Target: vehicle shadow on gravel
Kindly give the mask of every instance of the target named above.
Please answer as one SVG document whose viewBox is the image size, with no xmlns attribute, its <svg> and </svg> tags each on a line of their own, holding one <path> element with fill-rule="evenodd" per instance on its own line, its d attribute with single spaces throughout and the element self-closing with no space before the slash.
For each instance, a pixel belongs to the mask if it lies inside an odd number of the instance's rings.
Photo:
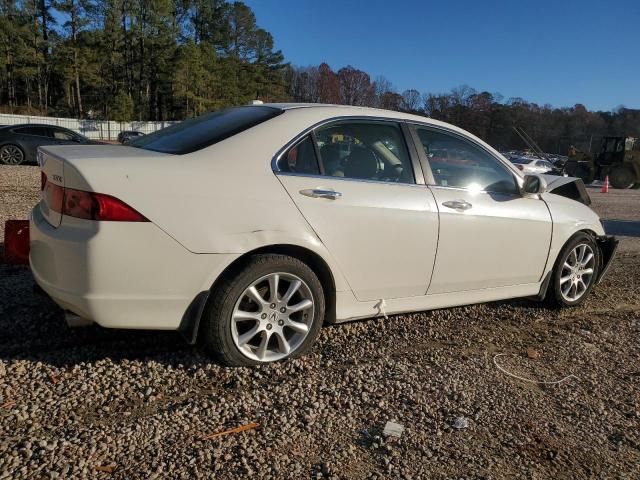
<svg viewBox="0 0 640 480">
<path fill-rule="evenodd" d="M 199 347 L 187 344 L 178 332 L 169 331 L 119 330 L 106 329 L 95 325 L 70 329 L 66 324 L 63 311 L 37 285 L 27 267 L 2 264 L 0 268 L 0 360 L 24 360 L 43 363 L 53 367 L 66 368 L 80 364 L 108 359 L 115 361 L 143 359 L 173 366 L 182 365 L 192 367 L 217 362 Z M 495 307 L 505 304 L 536 308 L 539 303 L 523 299 L 494 302 Z M 343 325 L 328 325 L 329 332 Z M 367 322 L 372 320 L 364 319 L 353 323 Z"/>
<path fill-rule="evenodd" d="M 56 367 L 69 367 L 85 362 L 95 362 L 103 359 L 120 360 L 149 359 L 165 364 L 189 364 L 212 363 L 211 359 L 197 348 L 187 344 L 178 332 L 168 331 L 112 330 L 94 326 L 71 328 L 66 325 L 63 312 L 35 283 L 28 267 L 2 264 L 0 268 L 0 360 L 17 360 L 38 361 Z"/>
</svg>

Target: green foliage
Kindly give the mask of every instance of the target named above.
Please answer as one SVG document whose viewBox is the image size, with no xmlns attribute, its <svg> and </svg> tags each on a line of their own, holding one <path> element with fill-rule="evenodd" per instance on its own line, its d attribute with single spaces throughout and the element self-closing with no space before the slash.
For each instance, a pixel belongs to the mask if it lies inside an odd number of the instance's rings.
<svg viewBox="0 0 640 480">
<path fill-rule="evenodd" d="M 443 120 L 467 129 L 499 148 L 522 148 L 519 138 L 513 133 L 512 126 L 522 126 L 546 151 L 564 153 L 570 143 L 588 149 L 589 143 L 606 134 L 640 136 L 640 111 L 621 108 L 614 112 L 590 112 L 580 105 L 569 108 L 554 108 L 548 105 L 539 106 L 519 98 L 504 100 L 502 96 L 462 86 L 443 94 L 421 93 L 413 88 L 398 93 L 383 76 L 373 80 L 368 73 L 349 65 L 335 71 L 326 63 L 304 68 L 291 67 L 275 48 L 272 35 L 258 26 L 254 12 L 245 3 L 212 0 L 0 0 L 0 110 L 11 112 L 132 120 L 178 120 L 230 105 L 244 104 L 252 100 L 339 103 L 402 110 Z"/>
<path fill-rule="evenodd" d="M 128 94 L 123 91 L 119 91 L 115 97 L 111 105 L 109 118 L 114 121 L 121 122 L 127 122 L 133 120 L 134 106 L 132 98 Z"/>
<path fill-rule="evenodd" d="M 258 27 L 252 10 L 241 2 L 230 3 L 223 0 L 60 0 L 29 1 L 0 0 L 0 105 L 7 105 L 8 111 L 37 110 L 49 114 L 100 117 L 111 116 L 116 110 L 128 118 L 143 120 L 172 120 L 200 114 L 206 111 L 259 98 L 268 101 L 282 101 L 288 98 L 284 77 L 285 66 L 281 52 L 274 50 L 272 35 Z"/>
</svg>

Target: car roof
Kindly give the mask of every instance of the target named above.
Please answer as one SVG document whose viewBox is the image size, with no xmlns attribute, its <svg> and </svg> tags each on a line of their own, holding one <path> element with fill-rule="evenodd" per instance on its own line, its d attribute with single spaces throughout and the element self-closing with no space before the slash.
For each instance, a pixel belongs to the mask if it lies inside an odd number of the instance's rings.
<svg viewBox="0 0 640 480">
<path fill-rule="evenodd" d="M 70 130 L 67 128 L 56 125 L 40 123 L 22 123 L 24 124 L 19 124 L 7 125 L 1 128 L 14 128 L 35 127 L 50 127 L 62 129 L 66 130 Z"/>
<path fill-rule="evenodd" d="M 311 110 L 315 110 L 318 114 L 327 119 L 335 117 L 372 117 L 401 120 L 425 124 L 444 128 L 450 131 L 456 132 L 467 137 L 471 137 L 477 141 L 493 150 L 488 144 L 469 132 L 451 124 L 424 116 L 404 112 L 368 107 L 344 105 L 325 104 L 315 103 L 264 103 L 263 106 L 276 108 L 293 113 Z"/>
<path fill-rule="evenodd" d="M 382 109 L 370 107 L 331 104 L 309 103 L 265 103 L 261 105 L 269 107 L 278 108 L 286 111 L 290 110 L 307 109 L 322 111 L 322 114 L 328 117 L 351 116 L 363 116 L 380 117 L 412 121 L 445 127 L 452 130 L 469 135 L 469 133 L 454 125 L 424 116 L 399 111 Z"/>
</svg>

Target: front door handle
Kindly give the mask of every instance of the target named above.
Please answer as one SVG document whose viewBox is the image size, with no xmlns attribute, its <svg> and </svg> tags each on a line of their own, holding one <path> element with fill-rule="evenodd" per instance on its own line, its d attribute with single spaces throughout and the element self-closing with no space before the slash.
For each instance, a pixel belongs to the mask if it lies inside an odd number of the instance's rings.
<svg viewBox="0 0 640 480">
<path fill-rule="evenodd" d="M 458 210 L 467 210 L 471 208 L 472 208 L 472 204 L 464 200 L 454 200 L 452 201 L 447 201 L 443 203 L 443 206 L 453 209 Z"/>
<path fill-rule="evenodd" d="M 342 197 L 341 193 L 333 190 L 323 189 L 306 189 L 300 191 L 301 194 L 309 197 L 316 198 L 325 198 L 334 200 L 338 199 Z"/>
</svg>

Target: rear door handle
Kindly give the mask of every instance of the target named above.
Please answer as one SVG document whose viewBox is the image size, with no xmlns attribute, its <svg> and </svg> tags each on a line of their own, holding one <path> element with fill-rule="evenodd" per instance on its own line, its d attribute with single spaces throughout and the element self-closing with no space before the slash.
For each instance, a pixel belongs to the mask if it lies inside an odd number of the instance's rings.
<svg viewBox="0 0 640 480">
<path fill-rule="evenodd" d="M 458 210 L 467 210 L 471 208 L 472 208 L 472 204 L 469 203 L 464 200 L 455 200 L 451 201 L 447 201 L 443 203 L 443 206 L 453 209 Z"/>
<path fill-rule="evenodd" d="M 342 197 L 342 193 L 333 190 L 323 189 L 306 189 L 300 191 L 300 194 L 310 197 L 315 198 L 325 198 L 334 200 L 338 199 Z"/>
</svg>

